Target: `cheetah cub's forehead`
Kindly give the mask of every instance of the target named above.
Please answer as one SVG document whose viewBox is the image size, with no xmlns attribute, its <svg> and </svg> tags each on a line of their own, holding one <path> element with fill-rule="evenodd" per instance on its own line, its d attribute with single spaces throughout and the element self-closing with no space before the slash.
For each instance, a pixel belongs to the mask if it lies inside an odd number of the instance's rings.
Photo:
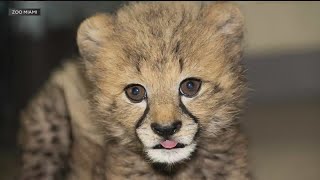
<svg viewBox="0 0 320 180">
<path fill-rule="evenodd" d="M 80 52 L 85 60 L 88 73 L 92 78 L 105 77 L 106 71 L 110 77 L 114 76 L 117 77 L 117 82 L 121 82 L 119 74 L 128 79 L 132 78 L 132 74 L 137 74 L 144 69 L 152 70 L 153 72 L 164 71 L 185 72 L 199 73 L 200 76 L 208 76 L 209 71 L 211 79 L 220 74 L 214 72 L 220 71 L 230 64 L 236 63 L 241 49 L 242 30 L 243 18 L 238 8 L 231 4 L 227 3 L 213 3 L 207 6 L 201 6 L 200 3 L 190 2 L 183 3 L 181 2 L 143 3 L 129 3 L 129 5 L 123 7 L 113 16 L 106 14 L 98 14 L 84 21 L 79 28 L 77 40 Z"/>
</svg>

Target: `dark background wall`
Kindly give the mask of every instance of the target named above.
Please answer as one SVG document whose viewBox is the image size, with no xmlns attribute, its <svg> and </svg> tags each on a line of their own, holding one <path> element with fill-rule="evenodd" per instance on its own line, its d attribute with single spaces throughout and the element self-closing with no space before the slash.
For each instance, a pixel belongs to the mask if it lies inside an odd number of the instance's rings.
<svg viewBox="0 0 320 180">
<path fill-rule="evenodd" d="M 241 7 L 247 20 L 246 53 L 244 59 L 247 69 L 250 86 L 254 90 L 250 93 L 249 106 L 243 118 L 243 125 L 251 141 L 250 153 L 255 179 L 292 179 L 320 179 L 320 144 L 318 138 L 320 134 L 320 39 L 319 2 L 262 2 L 237 2 Z M 18 126 L 18 116 L 20 111 L 46 80 L 53 69 L 59 66 L 64 58 L 69 58 L 78 54 L 75 42 L 75 34 L 78 26 L 83 19 L 97 12 L 113 12 L 125 2 L 106 2 L 7 2 L 0 2 L 0 65 L 0 99 L 0 179 L 12 179 L 17 162 L 16 133 Z M 7 15 L 8 7 L 41 8 L 41 16 L 28 16 L 12 17 Z"/>
</svg>

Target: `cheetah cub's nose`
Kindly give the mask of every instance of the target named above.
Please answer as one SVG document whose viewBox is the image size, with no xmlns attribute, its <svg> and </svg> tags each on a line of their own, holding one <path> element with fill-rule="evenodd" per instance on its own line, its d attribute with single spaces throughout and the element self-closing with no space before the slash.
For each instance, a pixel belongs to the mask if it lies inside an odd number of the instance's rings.
<svg viewBox="0 0 320 180">
<path fill-rule="evenodd" d="M 163 138 L 167 139 L 174 134 L 179 131 L 182 125 L 181 121 L 177 121 L 171 124 L 172 125 L 163 126 L 157 123 L 152 123 L 151 126 L 152 130 L 157 134 L 160 136 L 165 137 Z"/>
</svg>

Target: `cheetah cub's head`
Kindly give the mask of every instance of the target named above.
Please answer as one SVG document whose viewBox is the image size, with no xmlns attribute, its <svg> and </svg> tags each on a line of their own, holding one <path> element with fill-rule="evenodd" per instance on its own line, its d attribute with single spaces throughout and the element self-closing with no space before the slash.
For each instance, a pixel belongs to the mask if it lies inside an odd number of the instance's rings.
<svg viewBox="0 0 320 180">
<path fill-rule="evenodd" d="M 219 131 L 232 123 L 240 109 L 246 89 L 243 69 L 240 63 L 242 48 L 241 43 L 243 35 L 243 18 L 238 8 L 228 3 L 216 3 L 201 7 L 198 3 L 165 2 L 157 3 L 133 3 L 123 7 L 114 15 L 98 14 L 84 21 L 79 28 L 77 39 L 80 52 L 84 61 L 86 75 L 93 84 L 92 109 L 105 133 L 107 138 L 112 139 L 112 143 L 128 149 L 137 149 L 142 151 L 151 162 L 172 164 L 191 158 L 193 153 L 197 148 L 201 148 L 200 143 L 203 139 L 214 138 Z"/>
</svg>

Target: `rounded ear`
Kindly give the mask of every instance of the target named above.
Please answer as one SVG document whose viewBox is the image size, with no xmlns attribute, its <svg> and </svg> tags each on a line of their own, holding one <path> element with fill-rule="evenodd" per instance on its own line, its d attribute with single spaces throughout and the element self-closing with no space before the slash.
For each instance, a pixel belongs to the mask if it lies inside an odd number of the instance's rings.
<svg viewBox="0 0 320 180">
<path fill-rule="evenodd" d="M 107 37 L 107 36 L 111 34 L 113 30 L 112 16 L 107 14 L 101 13 L 99 13 L 83 21 L 78 29 L 77 36 L 77 43 L 81 56 L 86 60 L 93 60 L 105 41 Z"/>
<path fill-rule="evenodd" d="M 235 4 L 228 2 L 215 2 L 217 3 L 212 3 L 202 9 L 202 21 L 208 26 L 212 28 L 213 37 L 216 37 L 220 40 L 221 45 L 224 49 L 226 58 L 231 61 L 237 63 L 242 59 L 243 51 L 244 27 L 244 17 L 241 12 L 239 8 Z M 216 38 L 213 40 L 217 40 Z"/>
<path fill-rule="evenodd" d="M 216 33 L 221 33 L 225 35 L 232 35 L 237 36 L 241 35 L 242 37 L 244 22 L 244 18 L 239 8 L 234 3 L 226 2 L 217 2 L 209 5 L 203 9 L 203 17 L 206 22 L 206 23 L 211 24 L 215 27 L 216 31 Z"/>
</svg>

